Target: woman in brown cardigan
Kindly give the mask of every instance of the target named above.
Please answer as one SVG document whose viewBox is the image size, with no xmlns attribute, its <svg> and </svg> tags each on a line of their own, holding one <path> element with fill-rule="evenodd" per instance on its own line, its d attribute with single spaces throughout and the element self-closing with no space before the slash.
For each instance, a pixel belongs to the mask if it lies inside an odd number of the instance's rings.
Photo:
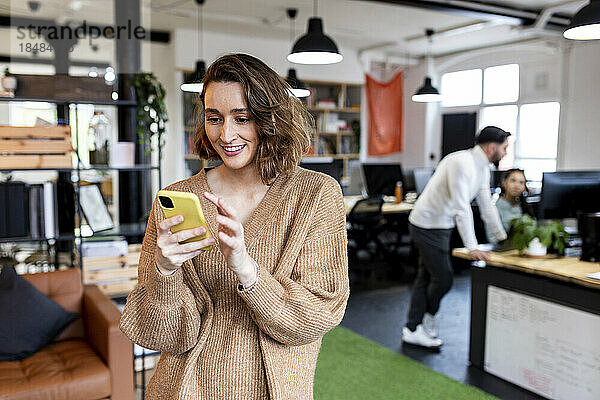
<svg viewBox="0 0 600 400">
<path fill-rule="evenodd" d="M 147 398 L 155 399 L 311 399 L 313 395 L 313 378 L 322 336 L 342 320 L 349 293 L 347 266 L 347 243 L 343 197 L 338 183 L 329 176 L 299 168 L 298 163 L 309 147 L 312 119 L 301 103 L 289 94 L 289 86 L 263 62 L 249 55 L 235 54 L 221 57 L 208 68 L 199 101 L 195 149 L 201 158 L 223 160 L 223 165 L 171 185 L 167 189 L 196 193 L 200 199 L 212 238 L 180 245 L 185 239 L 204 234 L 203 227 L 171 234 L 170 227 L 181 222 L 178 216 L 166 220 L 155 201 L 150 215 L 139 261 L 139 285 L 130 293 L 121 321 L 121 330 L 133 341 L 144 347 L 161 351 L 162 355 L 147 389 Z M 198 250 L 213 243 L 213 250 Z"/>
</svg>

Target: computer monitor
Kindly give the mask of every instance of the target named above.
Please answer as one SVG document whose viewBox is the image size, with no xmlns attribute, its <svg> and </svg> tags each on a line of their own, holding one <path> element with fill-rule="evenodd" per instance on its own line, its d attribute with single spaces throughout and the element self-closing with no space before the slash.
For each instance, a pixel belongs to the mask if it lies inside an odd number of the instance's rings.
<svg viewBox="0 0 600 400">
<path fill-rule="evenodd" d="M 414 173 L 415 187 L 417 195 L 421 195 L 434 172 L 434 168 L 417 168 L 413 171 Z"/>
<path fill-rule="evenodd" d="M 313 160 L 303 159 L 299 166 L 309 170 L 320 172 L 327 174 L 331 176 L 339 182 L 340 182 L 343 175 L 343 160 L 340 159 L 325 158 Z"/>
<path fill-rule="evenodd" d="M 415 192 L 416 190 L 415 183 L 414 172 L 411 168 L 411 170 L 403 169 L 403 189 L 405 193 L 411 192 Z"/>
<path fill-rule="evenodd" d="M 583 212 L 595 212 L 600 211 L 600 171 L 563 171 L 565 172 L 543 173 L 541 200 L 540 199 L 539 210 L 540 218 L 549 219 L 555 219 L 576 218 L 578 213 Z"/>
<path fill-rule="evenodd" d="M 371 197 L 376 197 L 382 195 L 394 196 L 396 184 L 399 181 L 403 182 L 403 177 L 401 165 L 399 162 L 394 164 L 363 164 L 363 169 L 368 195 Z"/>
<path fill-rule="evenodd" d="M 502 180 L 506 171 L 502 170 L 493 170 L 495 171 L 490 171 L 490 188 L 494 188 L 493 189 L 501 187 L 502 183 Z"/>
</svg>

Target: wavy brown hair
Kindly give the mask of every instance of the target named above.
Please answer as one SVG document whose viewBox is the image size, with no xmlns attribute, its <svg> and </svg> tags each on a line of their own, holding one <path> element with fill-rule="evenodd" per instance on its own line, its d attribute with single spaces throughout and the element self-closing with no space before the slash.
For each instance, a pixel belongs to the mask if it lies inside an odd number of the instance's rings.
<svg viewBox="0 0 600 400">
<path fill-rule="evenodd" d="M 205 105 L 204 98 L 206 89 L 211 82 L 237 82 L 241 84 L 249 111 L 257 127 L 258 143 L 255 161 L 262 180 L 265 184 L 270 184 L 280 173 L 289 174 L 299 163 L 303 154 L 309 150 L 314 120 L 300 100 L 290 94 L 290 86 L 274 71 L 259 59 L 246 54 L 229 54 L 219 58 L 210 65 L 203 79 L 203 90 L 197 98 L 196 109 L 196 126 L 194 140 L 194 150 L 200 158 L 211 160 L 221 159 L 208 139 L 205 128 Z"/>
</svg>

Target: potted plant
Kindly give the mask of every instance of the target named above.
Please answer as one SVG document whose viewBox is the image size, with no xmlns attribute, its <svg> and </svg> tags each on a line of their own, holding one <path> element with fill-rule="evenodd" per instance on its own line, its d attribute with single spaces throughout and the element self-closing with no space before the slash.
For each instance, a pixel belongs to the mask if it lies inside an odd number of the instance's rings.
<svg viewBox="0 0 600 400">
<path fill-rule="evenodd" d="M 163 147 L 162 136 L 165 132 L 165 124 L 168 120 L 168 116 L 165 103 L 165 89 L 153 73 L 145 72 L 139 72 L 134 75 L 134 79 L 133 83 L 135 90 L 137 101 L 137 109 L 136 113 L 137 121 L 137 126 L 136 130 L 140 144 L 145 147 L 145 154 L 148 155 L 152 150 L 151 144 L 152 138 L 156 135 L 158 142 L 159 149 Z"/>
<path fill-rule="evenodd" d="M 16 89 L 17 85 L 17 81 L 16 77 L 12 75 L 9 71 L 8 67 L 4 69 L 4 74 L 1 81 L 2 84 L 2 88 L 7 91 L 14 96 L 14 90 Z"/>
<path fill-rule="evenodd" d="M 563 226 L 559 221 L 547 221 L 543 223 L 539 223 L 529 215 L 523 215 L 523 216 L 512 220 L 511 224 L 513 232 L 512 241 L 520 255 L 526 255 L 536 257 L 546 255 L 549 249 L 561 256 L 564 255 L 565 245 L 568 235 Z"/>
</svg>

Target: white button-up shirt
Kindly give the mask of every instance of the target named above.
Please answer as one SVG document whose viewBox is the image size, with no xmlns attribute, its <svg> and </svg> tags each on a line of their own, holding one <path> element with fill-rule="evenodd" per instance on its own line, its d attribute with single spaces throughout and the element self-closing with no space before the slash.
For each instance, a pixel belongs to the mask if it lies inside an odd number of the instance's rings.
<svg viewBox="0 0 600 400">
<path fill-rule="evenodd" d="M 471 203 L 473 199 L 477 198 L 482 218 L 491 233 L 500 241 L 506 239 L 507 235 L 503 227 L 497 210 L 492 203 L 490 191 L 490 177 L 489 160 L 480 146 L 476 145 L 473 149 L 454 152 L 446 156 L 440 163 L 421 195 L 417 200 L 409 217 L 410 223 L 424 229 L 450 229 L 456 226 L 467 250 L 473 250 L 477 248 L 477 240 L 475 234 Z"/>
</svg>

